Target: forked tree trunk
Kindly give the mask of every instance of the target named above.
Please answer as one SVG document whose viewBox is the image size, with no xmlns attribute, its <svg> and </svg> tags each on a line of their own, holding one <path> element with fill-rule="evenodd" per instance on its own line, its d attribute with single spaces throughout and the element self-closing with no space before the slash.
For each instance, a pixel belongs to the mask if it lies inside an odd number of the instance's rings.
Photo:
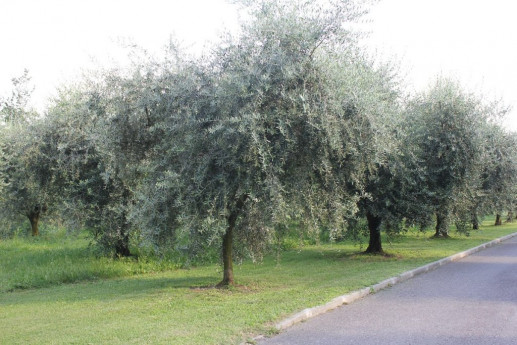
<svg viewBox="0 0 517 345">
<path fill-rule="evenodd" d="M 514 216 L 513 218 L 513 213 L 512 211 L 508 211 L 508 213 L 507 217 L 506 222 L 510 222 L 509 223 L 513 222 Z"/>
<path fill-rule="evenodd" d="M 495 226 L 499 226 L 502 225 L 502 221 L 501 216 L 498 212 L 498 214 L 496 214 Z"/>
<path fill-rule="evenodd" d="M 381 240 L 381 231 L 380 227 L 381 225 L 382 219 L 368 212 L 366 215 L 369 231 L 369 244 L 365 252 L 368 253 L 378 254 L 383 253 L 382 245 Z"/>
<path fill-rule="evenodd" d="M 32 236 L 39 236 L 39 226 L 40 212 L 38 211 L 33 211 L 27 216 L 30 222 L 31 226 L 31 230 Z"/>
<path fill-rule="evenodd" d="M 435 230 L 436 230 L 434 237 L 437 238 L 445 238 L 449 237 L 449 220 L 448 213 L 446 209 L 447 208 L 439 208 L 436 213 L 436 226 Z"/>
</svg>

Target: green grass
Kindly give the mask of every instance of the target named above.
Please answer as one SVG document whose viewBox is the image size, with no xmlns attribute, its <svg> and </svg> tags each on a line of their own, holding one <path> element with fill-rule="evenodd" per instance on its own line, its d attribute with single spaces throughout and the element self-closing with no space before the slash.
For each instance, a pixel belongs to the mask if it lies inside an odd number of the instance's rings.
<svg viewBox="0 0 517 345">
<path fill-rule="evenodd" d="M 47 236 L 34 238 L 17 238 L 6 241 L 0 241 L 0 293 L 17 289 L 40 288 L 59 284 L 126 276 L 174 269 L 178 266 L 171 262 L 152 260 L 138 260 L 126 259 L 118 260 L 97 255 L 96 251 L 91 247 L 88 239 L 83 236 L 75 237 L 58 236 L 54 237 Z"/>
<path fill-rule="evenodd" d="M 431 233 L 409 233 L 392 239 L 391 244 L 385 243 L 384 248 L 394 256 L 389 257 L 360 255 L 358 246 L 351 244 L 333 244 L 305 247 L 283 253 L 279 261 L 274 257 L 266 257 L 263 262 L 256 264 L 245 262 L 234 267 L 239 286 L 224 290 L 209 288 L 221 279 L 221 268 L 217 265 L 208 265 L 187 270 L 179 269 L 164 270 L 164 264 L 112 260 L 96 258 L 88 248 L 85 239 L 65 240 L 13 240 L 0 243 L 0 279 L 4 292 L 0 293 L 0 344 L 237 344 L 253 334 L 272 332 L 272 323 L 299 310 L 324 303 L 339 295 L 377 282 L 407 270 L 516 231 L 517 223 L 500 227 L 486 226 L 467 237 L 454 235 L 449 240 L 430 240 Z M 97 279 L 98 280 L 71 284 L 62 284 L 68 281 Z M 9 291 L 18 286 L 41 288 Z M 59 271 L 78 272 L 64 274 Z M 28 258 L 18 262 L 23 257 Z"/>
</svg>

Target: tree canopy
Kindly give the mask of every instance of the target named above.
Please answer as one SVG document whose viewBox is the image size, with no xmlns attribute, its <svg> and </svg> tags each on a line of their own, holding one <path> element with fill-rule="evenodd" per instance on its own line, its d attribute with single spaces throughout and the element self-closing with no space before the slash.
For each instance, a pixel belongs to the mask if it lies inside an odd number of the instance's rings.
<svg viewBox="0 0 517 345">
<path fill-rule="evenodd" d="M 351 25 L 369 10 L 364 1 L 241 0 L 246 15 L 238 34 L 226 35 L 222 43 L 198 58 L 186 55 L 172 42 L 161 59 L 134 48 L 130 67 L 98 69 L 76 83 L 64 86 L 43 115 L 37 117 L 29 107 L 29 73 L 13 81 L 13 95 L 0 103 L 0 198 L 3 216 L 23 214 L 30 220 L 34 236 L 42 212 L 71 226 L 88 228 L 101 248 L 115 256 L 132 256 L 132 240 L 159 251 L 166 247 L 192 258 L 216 247 L 220 253 L 224 270 L 221 286 L 234 284 L 233 265 L 235 255 L 259 257 L 285 228 L 295 224 L 300 235 L 335 240 L 355 231 L 360 220 L 366 220 L 369 237 L 368 253 L 383 253 L 380 231 L 397 231 L 414 224 L 423 228 L 436 219 L 436 237 L 447 237 L 451 221 L 461 230 L 482 213 L 510 211 L 515 206 L 516 136 L 506 132 L 494 121 L 504 109 L 448 79 L 440 78 L 426 91 L 409 97 L 396 64 L 381 62 L 366 53 L 358 43 L 361 35 Z"/>
</svg>

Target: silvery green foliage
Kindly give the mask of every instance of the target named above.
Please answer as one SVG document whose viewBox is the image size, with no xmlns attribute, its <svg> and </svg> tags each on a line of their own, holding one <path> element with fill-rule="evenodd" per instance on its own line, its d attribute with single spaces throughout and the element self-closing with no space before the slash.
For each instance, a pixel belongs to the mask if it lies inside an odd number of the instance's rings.
<svg viewBox="0 0 517 345">
<path fill-rule="evenodd" d="M 116 236 L 109 235 L 109 238 L 124 237 L 126 242 L 129 234 L 137 230 L 143 234 L 143 238 L 154 244 L 170 240 L 164 233 L 174 233 L 177 221 L 175 206 L 179 187 L 180 159 L 185 138 L 197 134 L 183 123 L 197 107 L 205 106 L 202 93 L 203 82 L 202 66 L 195 65 L 179 57 L 177 49 L 171 44 L 164 59 L 157 60 L 140 51 L 134 50 L 133 63 L 130 69 L 115 69 L 102 71 L 98 77 L 91 79 L 90 93 L 96 114 L 96 125 L 91 134 L 97 151 L 103 164 L 105 182 L 115 187 L 111 193 L 109 205 L 105 210 L 119 221 L 120 227 L 116 227 L 113 221 L 101 233 L 110 234 L 110 229 L 114 230 Z"/>
<path fill-rule="evenodd" d="M 40 216 L 48 211 L 52 211 L 52 206 L 55 200 L 54 178 L 52 157 L 49 152 L 50 147 L 42 130 L 43 126 L 38 120 L 24 126 L 7 126 L 2 129 L 2 137 L 0 143 L 0 149 L 2 153 L 2 161 L 0 175 L 3 181 L 2 195 L 0 199 L 1 205 L 1 215 L 4 221 L 16 223 L 33 215 Z"/>
<path fill-rule="evenodd" d="M 67 99 L 67 94 L 57 103 L 56 112 L 69 101 L 75 103 L 74 110 L 66 114 L 69 120 L 83 122 L 76 132 L 69 133 L 80 141 L 75 144 L 64 140 L 63 145 L 65 149 L 62 161 L 66 164 L 68 154 L 77 155 L 77 159 L 69 159 L 67 168 L 71 173 L 68 188 L 68 202 L 76 201 L 84 212 L 86 225 L 93 230 L 98 244 L 107 251 L 123 256 L 129 256 L 129 239 L 132 228 L 128 218 L 132 195 L 131 189 L 137 181 L 137 165 L 146 148 L 141 137 L 145 135 L 145 127 L 138 131 L 139 123 L 132 123 L 134 99 L 140 97 L 139 88 L 131 84 L 133 80 L 114 71 L 104 72 L 101 79 L 87 79 L 81 89 L 75 90 L 76 94 L 73 99 Z"/>
<path fill-rule="evenodd" d="M 0 97 L 0 123 L 11 125 L 26 125 L 38 115 L 35 110 L 31 108 L 30 101 L 34 88 L 31 84 L 31 78 L 28 70 L 26 68 L 20 77 L 12 78 L 12 89 L 10 97 Z"/>
<path fill-rule="evenodd" d="M 368 70 L 369 66 L 353 65 L 353 36 L 341 25 L 359 14 L 350 9 L 352 2 L 340 2 L 324 8 L 312 2 L 284 2 L 262 1 L 250 7 L 250 18 L 237 38 L 230 37 L 219 47 L 203 58 L 204 62 L 184 63 L 172 69 L 169 79 L 164 79 L 163 102 L 170 105 L 154 128 L 163 129 L 163 136 L 155 150 L 161 154 L 151 159 L 139 189 L 138 204 L 143 205 L 136 217 L 146 232 L 160 238 L 165 230 L 180 243 L 191 248 L 221 242 L 221 236 L 227 232 L 229 219 L 237 218 L 236 242 L 248 251 L 258 252 L 270 237 L 275 225 L 290 219 L 298 219 L 315 232 L 325 223 L 337 231 L 343 228 L 346 219 L 355 214 L 363 173 L 377 153 L 362 153 L 362 147 L 372 145 L 364 131 L 370 130 L 363 120 L 383 107 L 370 101 L 368 93 L 357 83 L 361 78 L 362 69 Z M 376 88 L 376 74 L 372 72 L 365 84 Z"/>
<path fill-rule="evenodd" d="M 102 216 L 114 189 L 113 184 L 104 178 L 105 166 L 96 147 L 96 143 L 93 139 L 93 131 L 97 124 L 97 111 L 95 99 L 91 94 L 89 86 L 80 84 L 75 84 L 61 89 L 58 95 L 52 102 L 45 117 L 45 122 L 49 139 L 52 144 L 55 167 L 54 171 L 56 184 L 59 189 L 60 198 L 57 207 L 62 220 L 70 231 L 88 228 L 96 235 L 102 233 Z"/>
<path fill-rule="evenodd" d="M 132 109 L 128 114 L 129 122 L 134 124 L 136 131 L 140 130 L 138 136 L 126 137 L 139 140 L 134 144 L 133 158 L 126 159 L 129 169 L 125 169 L 125 174 L 132 170 L 133 182 L 131 188 L 133 198 L 128 215 L 132 224 L 142 232 L 144 241 L 158 249 L 171 242 L 181 248 L 186 246 L 176 239 L 178 232 L 178 199 L 180 187 L 187 176 L 183 176 L 182 165 L 191 160 L 185 150 L 185 141 L 198 135 L 187 122 L 190 116 L 207 106 L 205 85 L 207 81 L 201 66 L 179 57 L 177 49 L 172 45 L 163 60 L 158 61 L 150 60 L 140 65 L 141 70 L 133 80 L 140 88 L 132 103 Z M 142 75 L 146 77 L 145 81 L 139 80 Z"/>
<path fill-rule="evenodd" d="M 11 224 L 15 227 L 19 220 L 27 217 L 39 221 L 39 216 L 48 210 L 54 200 L 53 195 L 52 157 L 49 157 L 49 147 L 44 134 L 44 123 L 37 117 L 37 113 L 30 106 L 30 99 L 33 89 L 30 85 L 30 77 L 26 69 L 21 77 L 13 79 L 13 90 L 11 96 L 0 101 L 0 185 L 1 191 L 0 200 L 1 206 L 0 214 L 5 224 Z"/>
<path fill-rule="evenodd" d="M 487 125 L 483 133 L 484 137 L 484 159 L 475 200 L 476 202 L 476 213 L 480 214 L 487 213 L 496 213 L 500 215 L 505 211 L 513 211 L 515 204 L 515 199 L 517 184 L 517 138 L 515 133 L 506 133 L 500 126 L 493 124 Z"/>
<path fill-rule="evenodd" d="M 63 88 L 49 109 L 44 122 L 47 141 L 52 143 L 55 179 L 61 191 L 60 210 L 67 225 L 85 226 L 92 230 L 98 243 L 105 249 L 120 255 L 129 255 L 129 238 L 132 232 L 150 217 L 135 218 L 139 211 L 153 209 L 148 204 L 142 203 L 141 192 L 149 184 L 141 182 L 153 172 L 152 168 L 160 164 L 162 152 L 156 149 L 156 143 L 162 141 L 164 130 L 172 134 L 173 129 L 165 126 L 173 125 L 174 111 L 180 116 L 182 104 L 176 102 L 174 93 L 181 94 L 183 100 L 187 95 L 190 87 L 181 75 L 174 75 L 175 54 L 173 48 L 164 61 L 157 62 L 144 55 L 137 57 L 129 70 L 115 69 L 103 70 L 87 75 L 80 83 Z"/>
<path fill-rule="evenodd" d="M 3 192 L 3 188 L 7 185 L 5 174 L 7 171 L 8 162 L 7 157 L 6 148 L 4 142 L 4 130 L 3 126 L 0 126 L 0 202 L 4 202 L 5 196 Z"/>
<path fill-rule="evenodd" d="M 129 196 L 120 179 L 110 174 L 108 167 L 110 161 L 99 143 L 102 138 L 98 133 L 104 133 L 105 129 L 100 127 L 104 124 L 101 120 L 105 114 L 105 108 L 97 86 L 89 78 L 81 83 L 63 88 L 56 99 L 54 99 L 39 127 L 42 138 L 41 142 L 45 144 L 47 149 L 46 159 L 53 169 L 48 174 L 52 182 L 55 209 L 68 227 L 80 229 L 85 226 L 91 230 L 99 244 L 108 251 L 121 255 L 129 255 L 129 238 L 127 212 Z"/>
<path fill-rule="evenodd" d="M 437 218 L 436 236 L 444 236 L 448 234 L 449 224 L 453 217 L 454 210 L 468 209 L 472 200 L 472 194 L 475 187 L 475 182 L 480 173 L 483 150 L 483 139 L 482 132 L 488 120 L 494 116 L 496 110 L 484 104 L 479 96 L 465 92 L 458 84 L 446 79 L 438 79 L 434 85 L 426 92 L 416 96 L 409 107 L 408 121 L 411 125 L 411 137 L 422 168 L 421 187 L 423 191 L 421 203 L 429 207 L 430 212 L 435 213 Z"/>
<path fill-rule="evenodd" d="M 377 219 L 379 227 L 369 237 L 376 236 L 380 242 L 379 232 L 381 226 L 388 230 L 399 230 L 398 226 L 402 219 L 407 216 L 410 195 L 406 190 L 408 175 L 403 149 L 404 127 L 402 123 L 401 93 L 395 65 L 374 63 L 372 58 L 355 54 L 344 61 L 337 56 L 328 63 L 338 63 L 340 73 L 333 73 L 336 88 L 340 94 L 338 98 L 348 103 L 344 106 L 350 114 L 348 119 L 344 119 L 341 124 L 355 131 L 356 149 L 358 161 L 362 161 L 362 167 L 354 181 L 355 192 L 360 198 L 357 205 L 359 209 L 358 218 L 368 215 Z M 379 247 L 374 251 L 382 251 L 379 241 Z M 345 175 L 349 182 L 354 180 Z M 357 230 L 353 226 L 351 230 Z"/>
</svg>

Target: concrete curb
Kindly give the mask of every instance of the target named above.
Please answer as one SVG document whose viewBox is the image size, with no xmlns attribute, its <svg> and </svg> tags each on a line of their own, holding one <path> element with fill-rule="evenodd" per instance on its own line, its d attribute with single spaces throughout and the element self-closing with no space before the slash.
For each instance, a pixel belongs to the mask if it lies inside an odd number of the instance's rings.
<svg viewBox="0 0 517 345">
<path fill-rule="evenodd" d="M 410 270 L 376 284 L 335 298 L 329 302 L 323 305 L 305 309 L 286 318 L 274 325 L 277 330 L 284 330 L 293 325 L 329 311 L 343 305 L 349 304 L 368 295 L 412 278 L 420 274 L 428 272 L 448 263 L 461 259 L 482 250 L 493 246 L 511 238 L 517 236 L 516 232 L 467 250 L 428 264 L 415 269 Z"/>
</svg>

